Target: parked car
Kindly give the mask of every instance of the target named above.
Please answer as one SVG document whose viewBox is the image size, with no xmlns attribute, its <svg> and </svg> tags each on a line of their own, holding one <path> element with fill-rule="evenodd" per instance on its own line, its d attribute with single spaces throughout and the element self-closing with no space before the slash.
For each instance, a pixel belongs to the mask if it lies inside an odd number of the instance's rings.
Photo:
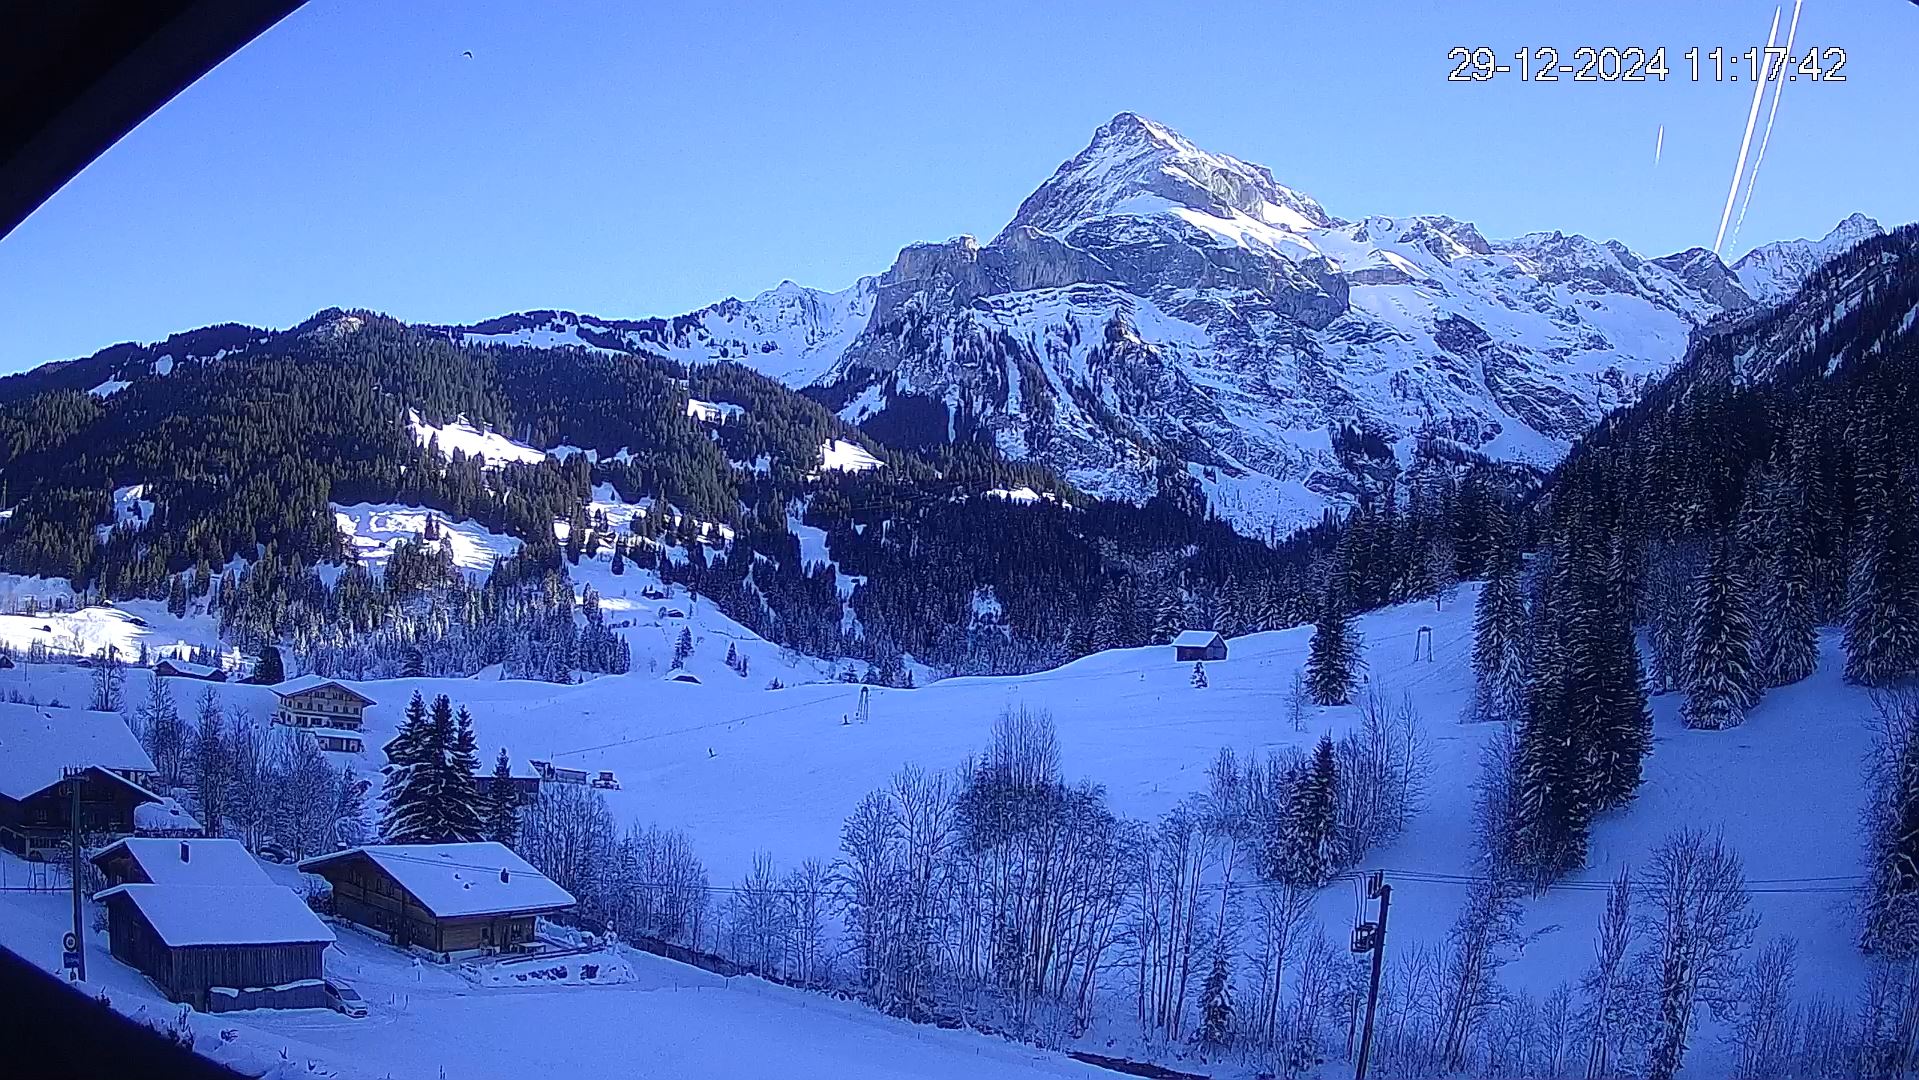
<svg viewBox="0 0 1919 1080">
<path fill-rule="evenodd" d="M 368 1014 L 368 1009 L 364 1000 L 351 986 L 327 979 L 323 984 L 326 998 L 330 1007 L 351 1018 L 365 1018 Z"/>
<path fill-rule="evenodd" d="M 290 863 L 294 861 L 290 852 L 284 847 L 275 842 L 270 841 L 260 845 L 256 852 L 257 856 L 264 861 L 281 864 Z"/>
</svg>

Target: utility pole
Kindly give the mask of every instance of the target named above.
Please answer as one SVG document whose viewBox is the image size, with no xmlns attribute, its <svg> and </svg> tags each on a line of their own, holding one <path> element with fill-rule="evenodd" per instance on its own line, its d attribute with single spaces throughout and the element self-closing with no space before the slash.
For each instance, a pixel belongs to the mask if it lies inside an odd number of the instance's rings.
<svg viewBox="0 0 1919 1080">
<path fill-rule="evenodd" d="M 1380 902 L 1377 922 L 1361 922 L 1353 933 L 1352 951 L 1356 954 L 1371 953 L 1370 987 L 1355 1075 L 1355 1080 L 1365 1080 L 1367 1071 L 1383 965 L 1383 956 L 1392 887 L 1385 883 L 1382 871 L 1375 871 L 1367 881 L 1367 897 Z"/>
<path fill-rule="evenodd" d="M 81 849 L 81 787 L 85 768 L 65 767 L 62 773 L 67 783 L 70 799 L 69 845 L 70 849 L 70 881 L 72 900 L 73 926 L 71 937 L 74 943 L 71 953 L 76 961 L 73 965 L 79 981 L 86 981 L 82 896 Z"/>
</svg>

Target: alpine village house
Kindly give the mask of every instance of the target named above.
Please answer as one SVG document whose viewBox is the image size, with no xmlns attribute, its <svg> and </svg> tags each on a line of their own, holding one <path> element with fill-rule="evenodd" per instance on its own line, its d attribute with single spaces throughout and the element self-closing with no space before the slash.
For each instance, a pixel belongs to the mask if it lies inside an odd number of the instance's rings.
<svg viewBox="0 0 1919 1080">
<path fill-rule="evenodd" d="M 309 674 L 282 683 L 273 689 L 279 700 L 272 717 L 273 723 L 306 730 L 312 735 L 321 750 L 358 753 L 363 749 L 364 710 L 377 702 L 338 682 Z"/>
<path fill-rule="evenodd" d="M 396 947 L 420 949 L 444 963 L 460 957 L 506 952 L 533 952 L 542 948 L 535 934 L 536 916 L 573 907 L 575 898 L 503 845 L 495 842 L 363 846 L 309 859 L 298 864 L 302 872 L 321 876 L 331 884 L 334 915 L 387 936 Z"/>
<path fill-rule="evenodd" d="M 66 776 L 68 769 L 78 769 L 80 827 L 84 843 L 134 834 L 137 807 L 164 801 L 148 787 L 156 770 L 154 764 L 121 716 L 78 709 L 45 709 L 24 704 L 0 703 L 0 846 L 33 862 L 45 860 L 66 847 L 72 832 L 73 794 Z"/>
</svg>

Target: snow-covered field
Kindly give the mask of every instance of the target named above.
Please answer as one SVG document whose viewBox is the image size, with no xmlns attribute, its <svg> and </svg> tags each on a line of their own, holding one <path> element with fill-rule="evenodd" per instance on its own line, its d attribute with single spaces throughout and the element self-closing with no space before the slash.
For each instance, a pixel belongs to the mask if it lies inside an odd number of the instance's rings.
<svg viewBox="0 0 1919 1080">
<path fill-rule="evenodd" d="M 984 1036 L 911 1025 L 878 1015 L 860 1005 L 745 978 L 731 980 L 645 954 L 625 953 L 631 979 L 611 985 L 492 986 L 450 968 L 418 963 L 373 938 L 336 923 L 337 944 L 325 952 L 325 974 L 354 986 L 367 1002 L 370 1016 L 357 1020 L 323 1010 L 261 1010 L 190 1017 L 198 1051 L 253 1075 L 280 1066 L 290 1075 L 407 1080 L 519 1078 L 542 1076 L 759 1077 L 800 1080 L 887 1076 L 913 1080 L 957 1080 L 984 1075 L 1019 1080 L 1101 1075 L 1060 1055 Z M 72 919 L 67 894 L 0 893 L 0 946 L 57 971 L 61 937 Z M 141 974 L 111 958 L 104 932 L 87 937 L 88 992 L 104 992 L 119 1010 L 170 1022 L 178 1013 Z M 287 868 L 272 866 L 269 872 L 293 877 Z"/>
<path fill-rule="evenodd" d="M 473 711 L 485 760 L 504 745 L 521 768 L 529 757 L 618 775 L 623 788 L 605 794 L 617 817 L 685 830 L 719 886 L 737 881 L 760 851 L 784 864 L 837 855 L 841 821 L 861 797 L 907 763 L 948 770 L 985 745 L 995 716 L 1010 706 L 1047 710 L 1056 721 L 1066 772 L 1103 783 L 1120 813 L 1151 818 L 1203 787 L 1205 767 L 1222 746 L 1243 754 L 1310 744 L 1355 722 L 1354 707 L 1315 710 L 1300 733 L 1283 720 L 1285 684 L 1304 660 L 1310 629 L 1303 627 L 1234 639 L 1231 659 L 1207 664 L 1208 688 L 1190 686 L 1191 665 L 1175 663 L 1164 647 L 1113 651 L 1030 676 L 950 679 L 917 690 L 871 689 L 869 721 L 858 721 L 860 687 L 827 681 L 824 666 L 779 651 L 677 591 L 659 602 L 640 595 L 656 579 L 589 566 L 583 575 L 608 594 L 608 615 L 635 646 L 634 672 L 567 686 L 492 678 L 401 680 L 354 684 L 379 702 L 369 711 L 369 748 L 383 745 L 413 690 L 447 694 Z M 1682 825 L 1723 829 L 1753 882 L 1760 940 L 1780 932 L 1799 938 L 1802 986 L 1850 998 L 1864 977 L 1849 889 L 1860 873 L 1860 763 L 1869 743 L 1871 708 L 1865 694 L 1841 683 L 1837 640 L 1826 640 L 1819 672 L 1801 684 L 1771 692 L 1740 729 L 1689 732 L 1678 723 L 1676 697 L 1655 698 L 1655 743 L 1637 801 L 1595 825 L 1590 866 L 1575 880 L 1527 903 L 1527 930 L 1535 936 L 1503 977 L 1541 994 L 1584 971 L 1606 883 L 1622 865 L 1644 868 L 1664 835 Z M 1414 697 L 1435 765 L 1425 808 L 1398 841 L 1364 860 L 1394 880 L 1393 948 L 1440 943 L 1461 905 L 1468 875 L 1473 791 L 1481 746 L 1495 729 L 1456 720 L 1468 692 L 1473 585 L 1440 612 L 1425 602 L 1373 613 L 1359 620 L 1372 680 Z M 530 1015 L 494 1023 L 479 1000 L 452 997 L 358 1029 L 327 1017 L 303 1029 L 294 1018 L 261 1019 L 263 1025 L 378 1059 L 433 1031 L 486 1029 L 502 1038 L 541 1038 Z M 684 995 L 603 1008 L 643 989 L 600 990 L 566 1004 L 569 1025 L 582 1034 L 646 1008 L 675 1031 L 696 1026 L 701 990 L 681 986 Z M 831 1024 L 879 1025 L 874 1039 L 918 1039 L 887 1021 L 820 1002 L 791 1005 L 776 1006 L 825 1010 Z M 1322 895 L 1318 914 L 1330 933 L 1342 935 L 1356 908 L 1350 887 L 1336 884 Z M 695 686 L 661 679 L 680 626 L 693 629 Z M 272 699 L 265 687 L 225 686 L 218 692 L 261 716 Z M 42 669 L 39 683 L 73 682 L 62 696 L 80 699 L 87 673 Z M 762 999 L 735 995 L 753 1006 L 736 1020 L 748 1040 L 759 1037 Z M 752 674 L 743 680 L 721 662 L 729 643 L 751 658 Z M 1413 643 L 1422 625 L 1432 629 L 1436 662 L 1413 661 Z M 0 692 L 21 681 L 24 667 L 0 673 Z M 720 1052 L 692 1032 L 688 1050 Z M 144 673 L 134 673 L 129 698 L 144 694 Z M 1717 1051 L 1704 1036 L 1696 1041 L 1703 1062 Z M 596 1063 L 603 1046 L 575 1050 Z M 377 769 L 376 750 L 356 766 Z M 776 672 L 788 687 L 764 689 Z"/>
</svg>

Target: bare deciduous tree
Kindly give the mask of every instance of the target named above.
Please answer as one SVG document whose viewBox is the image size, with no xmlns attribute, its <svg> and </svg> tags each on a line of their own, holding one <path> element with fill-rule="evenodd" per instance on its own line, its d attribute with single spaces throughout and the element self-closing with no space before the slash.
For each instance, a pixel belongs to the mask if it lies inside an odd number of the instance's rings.
<svg viewBox="0 0 1919 1080">
<path fill-rule="evenodd" d="M 1722 836 L 1684 828 L 1669 836 L 1655 852 L 1647 879 L 1649 910 L 1642 915 L 1642 930 L 1648 939 L 1653 972 L 1655 1003 L 1646 1074 L 1649 1080 L 1671 1080 L 1682 1064 L 1700 1004 L 1706 1004 L 1718 1018 L 1726 1015 L 1737 1000 L 1743 953 L 1750 945 L 1758 916 L 1751 911 L 1740 856 L 1726 846 Z"/>
</svg>

